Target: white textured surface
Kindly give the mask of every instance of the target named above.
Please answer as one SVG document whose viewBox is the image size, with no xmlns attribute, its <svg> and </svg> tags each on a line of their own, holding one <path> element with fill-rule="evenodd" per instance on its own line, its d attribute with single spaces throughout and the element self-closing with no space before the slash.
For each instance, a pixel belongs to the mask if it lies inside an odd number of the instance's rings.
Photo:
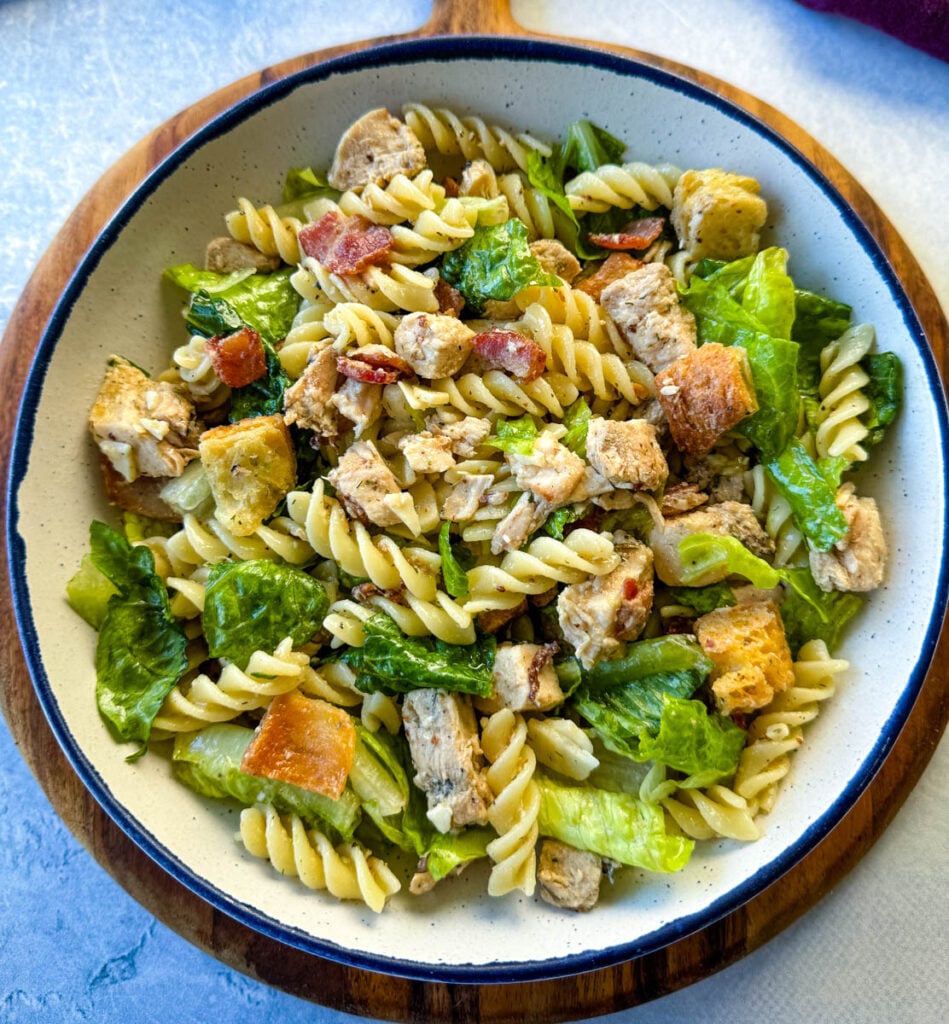
<svg viewBox="0 0 949 1024">
<path fill-rule="evenodd" d="M 0 212 L 5 244 L 0 255 L 0 327 L 41 252 L 82 194 L 117 156 L 163 118 L 232 79 L 293 54 L 347 40 L 408 29 L 426 18 L 427 4 L 358 2 L 284 2 L 275 27 L 267 24 L 265 5 L 203 1 L 172 7 L 149 0 L 131 5 L 105 0 L 98 3 L 7 3 L 0 6 Z M 527 27 L 572 35 L 609 38 L 691 64 L 745 87 L 781 109 L 828 146 L 871 192 L 910 244 L 945 303 L 949 305 L 949 228 L 941 195 L 949 153 L 949 67 L 857 24 L 814 14 L 784 0 L 767 4 L 726 0 L 636 4 L 634 15 L 614 25 L 615 3 L 567 2 L 514 4 L 514 12 Z M 78 847 L 57 821 L 0 725 L 0 1019 L 8 1021 L 245 1019 L 248 1011 L 286 1021 L 348 1019 L 249 982 L 187 946 L 139 909 Z M 947 856 L 945 799 L 949 754 L 946 742 L 892 827 L 851 876 L 816 909 L 760 952 L 712 979 L 646 1007 L 603 1019 L 641 1024 L 653 1021 L 937 1021 L 949 995 L 945 967 Z M 176 1014 L 160 1010 L 172 985 L 178 994 Z"/>
</svg>

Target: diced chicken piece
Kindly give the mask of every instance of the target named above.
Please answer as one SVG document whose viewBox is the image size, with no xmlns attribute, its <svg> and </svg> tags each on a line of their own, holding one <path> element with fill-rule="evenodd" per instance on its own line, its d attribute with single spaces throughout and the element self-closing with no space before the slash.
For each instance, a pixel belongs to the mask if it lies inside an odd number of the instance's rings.
<svg viewBox="0 0 949 1024">
<path fill-rule="evenodd" d="M 612 572 L 581 583 L 568 585 L 562 590 L 558 599 L 558 617 L 565 639 L 572 644 L 582 665 L 587 668 L 616 654 L 624 642 L 635 639 L 642 631 L 652 608 L 653 594 L 653 554 L 649 547 L 624 534 L 616 534 L 616 552 L 622 561 Z"/>
<path fill-rule="evenodd" d="M 295 423 L 300 427 L 312 430 L 329 440 L 335 438 L 338 432 L 338 410 L 330 402 L 335 392 L 337 381 L 336 353 L 331 345 L 312 353 L 300 378 L 284 392 L 285 421 L 289 425 Z"/>
<path fill-rule="evenodd" d="M 345 788 L 355 753 L 356 732 L 352 717 L 345 710 L 322 699 L 311 699 L 295 691 L 275 696 L 270 704 L 242 758 L 241 770 L 251 775 L 277 780 L 338 800 Z"/>
<path fill-rule="evenodd" d="M 339 460 L 338 466 L 327 474 L 327 479 L 336 490 L 339 499 L 350 516 L 360 521 L 384 527 L 398 525 L 401 520 L 385 499 L 396 497 L 402 493 L 396 478 L 371 441 L 357 441 L 350 446 Z"/>
<path fill-rule="evenodd" d="M 723 346 L 717 343 L 707 343 L 673 362 L 656 375 L 655 382 L 658 400 L 663 407 L 674 443 L 682 451 L 693 456 L 701 456 L 710 452 L 719 437 L 758 409 L 746 350 L 740 346 Z"/>
<path fill-rule="evenodd" d="M 663 494 L 660 506 L 660 511 L 664 517 L 673 517 L 690 511 L 708 503 L 709 495 L 702 491 L 694 483 L 681 482 L 665 490 Z"/>
<path fill-rule="evenodd" d="M 270 256 L 261 252 L 253 246 L 248 245 L 228 236 L 212 239 L 206 247 L 205 260 L 205 268 L 210 271 L 225 274 L 236 271 L 250 269 L 255 272 L 268 273 L 279 269 L 282 261 L 279 256 Z"/>
<path fill-rule="evenodd" d="M 495 198 L 499 195 L 499 191 L 496 173 L 487 161 L 482 159 L 474 159 L 467 164 L 463 171 L 458 190 L 458 195 L 490 199 Z"/>
<path fill-rule="evenodd" d="M 584 477 L 586 469 L 584 461 L 557 440 L 548 432 L 542 432 L 536 437 L 531 454 L 525 455 L 514 452 L 505 452 L 505 457 L 520 488 L 531 491 L 535 496 L 552 505 L 560 504 L 568 500 L 571 493 Z"/>
<path fill-rule="evenodd" d="M 491 544 L 492 553 L 498 554 L 502 552 L 519 550 L 527 540 L 529 536 L 542 526 L 551 510 L 550 506 L 543 502 L 534 502 L 529 494 L 523 493 L 508 514 L 497 524 Z"/>
<path fill-rule="evenodd" d="M 770 601 L 756 601 L 717 609 L 696 619 L 694 623 L 695 633 L 703 649 L 714 664 L 711 676 L 711 686 L 719 710 L 726 714 L 751 712 L 769 704 L 775 695 L 787 689 L 794 681 L 793 664 L 782 621 L 776 605 Z"/>
<path fill-rule="evenodd" d="M 364 115 L 351 125 L 340 139 L 328 177 L 329 185 L 342 191 L 370 184 L 385 185 L 398 174 L 413 175 L 424 169 L 427 163 L 424 149 L 412 130 L 382 107 Z"/>
<path fill-rule="evenodd" d="M 414 781 L 427 796 L 430 819 L 441 832 L 474 824 L 486 824 L 492 794 L 485 778 L 485 762 L 479 739 L 474 711 L 469 699 L 464 695 L 433 689 L 419 689 L 408 693 L 403 700 L 402 717 L 415 771 Z"/>
<path fill-rule="evenodd" d="M 553 656 L 557 649 L 555 644 L 542 645 L 527 643 L 502 643 L 497 648 L 493 670 L 494 697 L 499 707 L 506 707 L 517 712 L 546 711 L 562 703 L 564 698 L 553 663 Z"/>
<path fill-rule="evenodd" d="M 589 421 L 586 445 L 587 458 L 591 466 L 617 487 L 638 490 L 655 491 L 664 484 L 668 476 L 668 465 L 658 441 L 656 428 L 642 419 L 614 421 L 595 416 Z"/>
<path fill-rule="evenodd" d="M 399 439 L 398 446 L 410 468 L 417 473 L 444 473 L 455 464 L 450 437 L 436 436 L 426 430 L 419 433 L 406 435 Z"/>
<path fill-rule="evenodd" d="M 475 333 L 456 317 L 416 312 L 404 317 L 395 330 L 394 342 L 397 353 L 410 364 L 418 376 L 430 380 L 452 376 L 460 370 L 470 354 Z"/>
<path fill-rule="evenodd" d="M 353 424 L 355 436 L 359 438 L 380 417 L 382 410 L 382 385 L 363 382 L 347 377 L 342 386 L 330 397 L 330 405 L 338 410 L 339 414 Z"/>
<path fill-rule="evenodd" d="M 767 219 L 767 205 L 759 195 L 760 185 L 755 179 L 729 173 L 719 169 L 687 170 L 680 178 L 675 189 L 671 220 L 682 248 L 694 259 L 709 257 L 729 261 L 754 253 L 759 249 L 760 231 Z"/>
<path fill-rule="evenodd" d="M 539 239 L 529 244 L 529 248 L 540 264 L 543 270 L 560 278 L 568 284 L 572 283 L 580 273 L 581 266 L 575 255 L 568 250 L 562 243 L 554 239 Z"/>
<path fill-rule="evenodd" d="M 463 420 L 451 423 L 440 423 L 434 420 L 429 422 L 429 429 L 436 437 L 445 437 L 450 440 L 452 453 L 462 459 L 473 458 L 476 454 L 477 450 L 489 436 L 492 428 L 489 420 L 470 416 L 466 416 Z"/>
<path fill-rule="evenodd" d="M 600 884 L 603 873 L 603 861 L 599 855 L 573 847 L 558 840 L 545 838 L 541 845 L 537 874 L 540 897 L 546 902 L 556 907 L 581 911 L 587 911 L 593 908 L 598 900 Z"/>
<path fill-rule="evenodd" d="M 171 383 L 153 380 L 127 362 L 114 360 L 107 370 L 102 386 L 90 412 L 90 430 L 102 454 L 125 480 L 131 482 L 140 477 L 177 477 L 197 454 L 197 444 L 200 428 L 193 405 L 184 391 Z"/>
<path fill-rule="evenodd" d="M 270 416 L 250 418 L 211 429 L 201 435 L 199 447 L 201 459 L 215 503 L 215 517 L 224 527 L 237 536 L 249 536 L 272 514 L 278 503 L 296 483 L 296 459 L 294 446 L 285 422 L 279 414 Z"/>
<path fill-rule="evenodd" d="M 869 497 L 857 497 L 847 488 L 842 488 L 837 497 L 837 503 L 848 523 L 848 533 L 828 552 L 810 551 L 809 558 L 811 572 L 819 587 L 825 591 L 869 591 L 879 586 L 883 581 L 887 554 L 887 548 L 879 513 L 875 500 Z"/>
<path fill-rule="evenodd" d="M 614 492 L 614 485 L 602 473 L 588 465 L 585 469 L 583 476 L 571 492 L 564 504 L 576 504 L 590 499 L 609 494 Z"/>
<path fill-rule="evenodd" d="M 458 481 L 445 499 L 441 514 L 444 521 L 463 522 L 470 520 L 485 501 L 487 493 L 495 481 L 492 475 L 460 473 Z"/>
<path fill-rule="evenodd" d="M 768 557 L 774 554 L 774 542 L 760 525 L 751 506 L 737 502 L 724 502 L 708 506 L 666 520 L 662 527 L 654 526 L 650 532 L 649 543 L 654 553 L 656 574 L 663 583 L 672 586 L 685 585 L 684 575 L 685 571 L 679 553 L 679 544 L 685 537 L 701 533 L 735 537 L 758 557 Z M 727 567 L 708 570 L 697 578 L 689 582 L 688 586 L 703 586 L 720 581 L 728 575 Z"/>
<path fill-rule="evenodd" d="M 636 357 L 655 373 L 696 349 L 696 328 L 694 316 L 680 303 L 675 278 L 664 263 L 651 263 L 608 285 L 601 293 L 601 303 L 630 345 Z"/>
</svg>

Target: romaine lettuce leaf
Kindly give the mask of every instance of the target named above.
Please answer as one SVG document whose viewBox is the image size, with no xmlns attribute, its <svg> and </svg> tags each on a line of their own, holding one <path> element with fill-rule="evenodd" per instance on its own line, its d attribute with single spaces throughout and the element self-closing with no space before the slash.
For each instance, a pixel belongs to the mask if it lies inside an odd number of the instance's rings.
<svg viewBox="0 0 949 1024">
<path fill-rule="evenodd" d="M 558 540 L 562 540 L 564 536 L 564 530 L 566 526 L 581 519 L 584 513 L 579 505 L 566 505 L 556 510 L 548 516 L 540 530 L 546 534 Z"/>
<path fill-rule="evenodd" d="M 142 742 L 142 753 L 155 719 L 165 698 L 186 668 L 186 639 L 179 623 L 171 615 L 167 591 L 155 571 L 152 553 L 146 546 L 133 546 L 117 532 L 101 522 L 93 522 L 90 529 L 91 560 L 96 569 L 117 589 L 109 599 L 100 625 L 95 659 L 97 678 L 96 697 L 99 710 L 115 736 L 121 740 Z"/>
<path fill-rule="evenodd" d="M 365 637 L 364 646 L 347 650 L 339 659 L 356 671 L 355 685 L 362 692 L 381 692 L 393 695 L 425 687 L 432 687 L 486 697 L 492 693 L 493 666 L 496 643 L 493 637 L 484 637 L 469 645 L 454 645 L 429 637 L 411 637 L 404 635 L 390 616 L 377 612 L 364 623 Z"/>
<path fill-rule="evenodd" d="M 881 441 L 887 429 L 895 420 L 898 414 L 902 398 L 902 364 L 898 356 L 891 352 L 866 355 L 860 364 L 868 376 L 870 381 L 863 388 L 864 393 L 870 402 L 870 407 L 862 419 L 869 429 L 869 433 L 863 445 L 874 445 Z"/>
<path fill-rule="evenodd" d="M 759 251 L 753 260 L 743 289 L 741 301 L 742 307 L 754 317 L 772 338 L 790 340 L 795 316 L 795 292 L 793 282 L 787 273 L 787 251 L 781 248 L 772 247 Z"/>
<path fill-rule="evenodd" d="M 211 657 L 226 657 L 243 669 L 255 651 L 272 652 L 284 638 L 291 637 L 294 647 L 305 643 L 320 629 L 329 606 L 329 600 L 323 585 L 307 573 L 287 565 L 266 560 L 248 560 L 242 562 L 217 564 L 211 568 L 205 598 L 202 622 Z"/>
<path fill-rule="evenodd" d="M 700 587 L 669 587 L 667 592 L 673 603 L 691 608 L 701 615 L 721 607 L 733 606 L 736 602 L 732 588 L 727 583 L 718 583 Z"/>
<path fill-rule="evenodd" d="M 283 411 L 285 390 L 289 384 L 289 380 L 276 351 L 266 340 L 264 344 L 266 359 L 266 372 L 264 376 L 243 387 L 233 389 L 228 417 L 231 423 L 245 419 L 260 416 L 269 416 Z"/>
<path fill-rule="evenodd" d="M 256 330 L 265 341 L 276 344 L 285 337 L 299 308 L 300 298 L 289 281 L 294 268 L 285 268 L 270 274 L 261 273 L 224 275 L 202 270 L 191 263 L 167 268 L 164 275 L 193 295 L 185 319 L 194 330 L 206 336 L 231 333 L 244 325 Z"/>
<path fill-rule="evenodd" d="M 441 270 L 442 277 L 459 291 L 473 312 L 479 313 L 488 299 L 509 300 L 526 287 L 559 284 L 559 278 L 544 271 L 537 259 L 529 249 L 527 226 L 515 217 L 500 224 L 476 228 L 474 235 L 461 246 L 445 255 Z"/>
<path fill-rule="evenodd" d="M 588 786 L 562 784 L 541 771 L 534 775 L 541 795 L 538 825 L 541 834 L 628 865 L 666 873 L 679 870 L 688 863 L 694 846 L 694 840 L 666 834 L 664 814 L 661 807 L 644 802 L 629 794 L 613 792 Z"/>
<path fill-rule="evenodd" d="M 106 615 L 110 598 L 118 593 L 118 589 L 109 580 L 96 566 L 90 553 L 86 553 L 82 558 L 79 569 L 66 585 L 66 594 L 68 602 L 75 612 L 94 628 L 99 629 Z"/>
<path fill-rule="evenodd" d="M 442 575 L 447 593 L 453 598 L 468 596 L 469 586 L 467 574 L 457 558 L 450 539 L 450 523 L 446 521 L 442 524 L 439 534 L 439 551 L 441 559 Z"/>
<path fill-rule="evenodd" d="M 534 442 L 539 432 L 535 420 L 528 413 L 517 419 L 506 419 L 502 417 L 495 422 L 495 434 L 488 439 L 487 444 L 502 451 L 522 455 L 530 455 L 534 447 Z"/>
<path fill-rule="evenodd" d="M 583 670 L 583 679 L 585 686 L 594 692 L 619 684 L 645 679 L 658 674 L 671 673 L 688 673 L 704 679 L 711 671 L 713 664 L 694 638 L 686 634 L 672 634 L 666 636 L 639 641 L 627 645 L 624 657 L 598 663 L 591 668 Z"/>
<path fill-rule="evenodd" d="M 243 755 L 254 734 L 252 729 L 227 723 L 213 725 L 194 733 L 179 734 L 175 741 L 172 756 L 175 776 L 191 789 L 204 796 L 220 799 L 232 798 L 247 806 L 269 803 L 281 814 L 297 814 L 305 824 L 327 832 L 335 840 L 351 841 L 361 817 L 360 802 L 348 786 L 338 800 L 285 782 L 247 774 L 240 767 Z"/>
<path fill-rule="evenodd" d="M 605 164 L 614 164 L 621 161 L 627 149 L 625 142 L 588 120 L 581 119 L 568 124 L 564 138 L 555 150 L 550 159 L 552 173 L 562 181 L 570 171 L 578 172 L 593 171 Z"/>
<path fill-rule="evenodd" d="M 685 580 L 698 578 L 711 568 L 727 567 L 729 574 L 743 576 L 760 589 L 770 589 L 784 583 L 788 592 L 779 609 L 792 653 L 796 653 L 803 643 L 812 639 L 823 639 L 830 650 L 835 649 L 846 625 L 863 603 L 858 594 L 838 592 L 827 593 L 818 588 L 807 568 L 775 568 L 751 553 L 735 537 L 695 534 L 680 541 L 679 552 L 686 570 Z"/>
<path fill-rule="evenodd" d="M 564 446 L 582 458 L 586 459 L 586 442 L 589 425 L 592 415 L 590 408 L 585 399 L 581 396 L 565 410 L 562 422 L 567 431 L 561 441 Z"/>
<path fill-rule="evenodd" d="M 764 460 L 763 464 L 768 475 L 789 504 L 796 523 L 804 535 L 818 551 L 826 551 L 847 534 L 848 527 L 845 517 L 836 503 L 836 488 L 824 473 L 797 438 L 791 440 L 782 452 L 775 458 Z"/>
</svg>

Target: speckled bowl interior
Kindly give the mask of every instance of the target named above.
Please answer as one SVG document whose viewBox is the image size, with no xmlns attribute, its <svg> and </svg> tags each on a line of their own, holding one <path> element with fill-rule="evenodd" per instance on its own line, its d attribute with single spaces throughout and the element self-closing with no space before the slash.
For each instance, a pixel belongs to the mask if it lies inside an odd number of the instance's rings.
<svg viewBox="0 0 949 1024">
<path fill-rule="evenodd" d="M 558 976 L 598 967 L 653 950 L 718 918 L 781 876 L 841 818 L 885 758 L 925 676 L 946 596 L 946 419 L 936 370 L 911 307 L 875 242 L 829 184 L 773 132 L 712 94 L 653 68 L 603 53 L 534 42 L 472 39 L 422 42 L 368 51 L 311 69 L 252 96 L 210 124 L 155 171 L 110 224 L 80 267 L 46 332 L 28 383 L 14 451 L 8 531 L 18 618 L 37 692 L 59 740 L 86 784 L 123 829 L 177 879 L 248 925 L 287 943 L 353 964 L 405 976 L 485 982 Z M 180 297 L 160 276 L 168 264 L 201 260 L 205 240 L 222 232 L 222 217 L 241 195 L 263 202 L 278 199 L 287 166 L 328 165 L 336 138 L 359 114 L 383 104 L 396 112 L 408 100 L 420 100 L 556 139 L 570 120 L 589 117 L 628 142 L 632 159 L 738 171 L 758 178 L 771 209 L 766 241 L 788 247 L 796 283 L 851 303 L 857 320 L 875 323 L 880 348 L 896 351 L 905 363 L 906 392 L 903 416 L 858 482 L 861 493 L 876 496 L 884 512 L 891 556 L 887 582 L 867 603 L 840 653 L 852 663 L 835 696 L 809 730 L 759 842 L 703 844 L 685 870 L 671 877 L 626 870 L 587 916 L 559 912 L 532 898 L 484 896 L 485 874 L 474 869 L 422 899 L 400 894 L 380 917 L 353 903 L 340 903 L 282 878 L 236 843 L 237 809 L 197 797 L 174 780 L 167 759 L 152 756 L 129 765 L 98 717 L 94 699 L 94 633 L 66 605 L 63 588 L 87 549 L 89 520 L 109 517 L 85 420 L 108 356 L 117 352 L 156 372 L 182 340 Z"/>
</svg>

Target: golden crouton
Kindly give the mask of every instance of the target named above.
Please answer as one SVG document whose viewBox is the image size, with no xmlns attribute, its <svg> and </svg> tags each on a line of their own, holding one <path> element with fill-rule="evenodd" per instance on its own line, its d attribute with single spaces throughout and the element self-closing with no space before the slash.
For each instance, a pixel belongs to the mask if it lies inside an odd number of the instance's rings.
<svg viewBox="0 0 949 1024">
<path fill-rule="evenodd" d="M 712 688 L 719 710 L 726 714 L 737 712 L 751 712 L 768 704 L 776 694 L 785 690 L 794 680 L 792 659 L 777 606 L 771 600 L 717 609 L 695 620 L 695 633 L 704 651 L 715 664 L 711 674 Z"/>
<path fill-rule="evenodd" d="M 278 503 L 294 486 L 296 478 L 296 459 L 293 443 L 282 416 L 276 415 L 251 418 L 208 430 L 200 437 L 199 452 L 216 506 L 215 517 L 228 530 L 238 536 L 249 536 L 272 514 Z"/>
<path fill-rule="evenodd" d="M 323 700 L 311 699 L 295 691 L 274 697 L 242 759 L 241 770 L 245 773 L 277 780 L 338 800 L 347 783 L 355 752 L 356 734 L 352 718 L 346 711 Z"/>
<path fill-rule="evenodd" d="M 719 169 L 687 170 L 680 178 L 674 193 L 674 202 L 670 218 L 683 250 L 695 259 L 708 257 L 730 261 L 757 252 L 760 240 L 759 232 L 767 220 L 767 205 L 758 194 L 761 185 L 754 179 L 729 173 Z"/>
<path fill-rule="evenodd" d="M 655 382 L 658 399 L 666 416 L 674 443 L 682 451 L 691 456 L 702 456 L 710 451 L 718 438 L 758 408 L 746 352 L 742 347 L 708 343 L 672 363 L 656 375 Z"/>
</svg>

